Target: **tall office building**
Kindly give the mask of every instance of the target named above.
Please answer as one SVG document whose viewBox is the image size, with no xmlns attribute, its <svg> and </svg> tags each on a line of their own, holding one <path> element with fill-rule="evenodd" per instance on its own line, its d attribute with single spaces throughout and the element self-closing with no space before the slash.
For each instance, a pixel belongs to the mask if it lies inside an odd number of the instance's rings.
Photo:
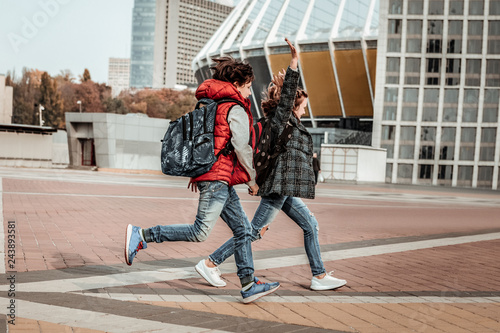
<svg viewBox="0 0 500 333">
<path fill-rule="evenodd" d="M 153 87 L 153 82 L 154 54 L 155 44 L 156 1 L 157 0 L 135 0 L 134 3 L 132 25 L 131 58 L 130 65 L 130 87 L 136 88 Z"/>
<path fill-rule="evenodd" d="M 233 1 L 209 0 L 156 0 L 156 25 L 153 82 L 153 88 L 173 88 L 177 85 L 196 86 L 197 84 L 191 65 L 193 59 L 219 27 L 234 7 L 228 5 Z"/>
<path fill-rule="evenodd" d="M 129 88 L 130 72 L 130 59 L 126 58 L 109 58 L 108 71 L 108 84 L 112 89 L 112 96 L 114 97 L 118 95 L 121 91 Z"/>
<path fill-rule="evenodd" d="M 497 189 L 499 185 L 500 132 L 499 119 L 500 76 L 500 1 L 496 0 L 391 0 L 381 1 L 373 133 L 373 146 L 387 149 L 388 155 L 386 181 L 394 183 L 426 184 Z"/>
</svg>

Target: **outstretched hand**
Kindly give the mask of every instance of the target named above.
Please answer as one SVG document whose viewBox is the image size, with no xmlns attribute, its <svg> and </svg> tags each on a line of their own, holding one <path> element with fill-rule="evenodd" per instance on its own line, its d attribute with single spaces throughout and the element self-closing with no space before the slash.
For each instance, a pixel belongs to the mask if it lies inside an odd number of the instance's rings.
<svg viewBox="0 0 500 333">
<path fill-rule="evenodd" d="M 290 63 L 290 67 L 293 69 L 297 69 L 298 63 L 298 54 L 295 47 L 294 46 L 288 39 L 289 38 L 285 38 L 285 40 L 287 43 L 289 45 L 292 58 Z"/>
</svg>

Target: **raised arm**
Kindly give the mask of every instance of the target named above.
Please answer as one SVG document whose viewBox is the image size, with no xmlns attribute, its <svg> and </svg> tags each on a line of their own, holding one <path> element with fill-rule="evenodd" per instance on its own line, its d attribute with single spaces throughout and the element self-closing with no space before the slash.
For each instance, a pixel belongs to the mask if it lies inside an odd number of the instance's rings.
<svg viewBox="0 0 500 333">
<path fill-rule="evenodd" d="M 299 78 L 298 65 L 298 55 L 296 50 L 292 43 L 287 39 L 284 40 L 288 43 L 292 57 L 289 67 L 286 72 L 283 79 L 281 72 L 276 78 L 275 76 L 274 80 L 283 80 L 282 86 L 280 98 L 276 111 L 276 115 L 273 121 L 277 122 L 281 132 L 282 129 L 288 120 L 292 111 L 294 105 Z"/>
</svg>

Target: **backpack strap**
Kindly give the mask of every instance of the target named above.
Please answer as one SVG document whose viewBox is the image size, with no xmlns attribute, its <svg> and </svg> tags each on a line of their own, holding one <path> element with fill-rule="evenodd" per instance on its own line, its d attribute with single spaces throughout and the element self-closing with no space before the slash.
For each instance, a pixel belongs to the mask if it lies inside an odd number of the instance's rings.
<svg viewBox="0 0 500 333">
<path fill-rule="evenodd" d="M 221 154 L 225 156 L 229 155 L 234 149 L 233 144 L 232 146 L 231 140 L 229 140 L 224 148 L 220 150 L 218 154 L 216 155 L 218 159 Z M 225 98 L 214 101 L 219 105 L 225 103 L 235 103 L 242 107 L 245 111 L 245 105 L 240 101 L 235 99 L 229 98 Z M 228 116 L 233 106 L 235 105 L 231 106 L 227 113 L 226 118 L 226 122 Z"/>
</svg>

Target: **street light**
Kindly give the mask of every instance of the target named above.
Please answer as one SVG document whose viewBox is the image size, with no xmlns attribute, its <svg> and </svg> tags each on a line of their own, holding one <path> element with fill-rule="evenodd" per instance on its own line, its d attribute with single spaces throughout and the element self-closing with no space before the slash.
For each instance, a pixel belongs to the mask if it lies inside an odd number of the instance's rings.
<svg viewBox="0 0 500 333">
<path fill-rule="evenodd" d="M 77 102 L 77 103 L 79 106 L 79 111 L 81 114 L 82 110 L 82 105 L 81 107 L 82 103 L 79 99 Z"/>
<path fill-rule="evenodd" d="M 40 103 L 39 108 L 39 118 L 40 126 L 43 126 L 44 122 L 44 120 L 42 118 L 42 111 L 45 109 Z"/>
</svg>

